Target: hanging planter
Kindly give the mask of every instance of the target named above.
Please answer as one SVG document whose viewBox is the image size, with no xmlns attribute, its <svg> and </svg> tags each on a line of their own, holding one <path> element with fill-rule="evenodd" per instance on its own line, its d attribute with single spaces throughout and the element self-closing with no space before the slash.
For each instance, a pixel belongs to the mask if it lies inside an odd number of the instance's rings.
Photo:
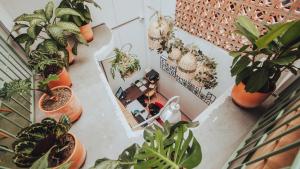
<svg viewBox="0 0 300 169">
<path fill-rule="evenodd" d="M 114 50 L 115 54 L 115 58 L 114 59 L 111 63 L 112 63 L 111 72 L 113 79 L 115 78 L 115 73 L 116 71 L 120 73 L 121 78 L 124 80 L 132 75 L 132 74 L 141 69 L 139 61 L 136 57 L 136 56 L 130 53 L 132 46 L 131 44 L 125 44 L 121 49 L 115 48 Z M 128 46 L 129 48 L 126 53 L 126 51 L 124 49 L 125 46 Z"/>
<path fill-rule="evenodd" d="M 199 60 L 198 59 L 196 74 L 193 80 L 192 79 L 192 84 L 198 87 L 203 87 L 206 89 L 212 89 L 216 87 L 218 83 L 217 80 L 217 76 L 216 69 L 217 63 L 212 59 L 202 54 Z"/>
<path fill-rule="evenodd" d="M 150 23 L 150 25 L 148 29 L 148 41 L 149 49 L 154 50 L 155 50 L 159 53 L 162 53 L 166 48 L 167 43 L 171 36 L 173 31 L 173 21 L 171 17 L 167 16 L 163 16 L 158 12 L 154 12 L 156 13 L 152 16 L 157 16 L 157 19 Z"/>
<path fill-rule="evenodd" d="M 198 51 L 194 48 L 196 47 L 192 47 L 187 49 L 187 53 L 183 55 L 181 59 L 179 60 L 177 68 L 177 72 L 176 72 L 178 76 L 188 81 L 192 80 L 195 77 L 197 68 L 197 58 L 199 55 Z"/>
<path fill-rule="evenodd" d="M 167 63 L 172 66 L 177 66 L 178 61 L 180 60 L 182 56 L 186 51 L 186 48 L 185 50 L 184 45 L 181 39 L 177 38 L 175 38 L 168 44 L 168 48 L 167 52 L 168 54 Z"/>
</svg>

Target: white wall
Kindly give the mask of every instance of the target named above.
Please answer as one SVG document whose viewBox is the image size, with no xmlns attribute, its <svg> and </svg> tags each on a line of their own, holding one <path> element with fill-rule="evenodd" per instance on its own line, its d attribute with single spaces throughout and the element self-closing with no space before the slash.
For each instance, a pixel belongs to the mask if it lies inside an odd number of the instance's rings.
<svg viewBox="0 0 300 169">
<path fill-rule="evenodd" d="M 184 43 L 187 44 L 193 43 L 198 46 L 203 53 L 209 57 L 214 58 L 218 65 L 217 66 L 218 85 L 215 89 L 209 90 L 202 89 L 203 93 L 211 92 L 217 97 L 221 95 L 227 89 L 231 87 L 234 81 L 230 74 L 230 67 L 232 60 L 231 56 L 229 56 L 227 52 L 220 48 L 212 44 L 205 40 L 196 37 L 178 28 L 175 28 L 175 35 L 183 40 Z M 173 78 L 164 71 L 160 69 L 160 55 L 154 52 L 147 49 L 148 57 L 152 58 L 151 59 L 150 64 L 155 70 L 159 71 L 161 78 L 160 82 L 159 91 L 161 93 L 168 98 L 176 95 L 180 96 L 181 100 L 181 109 L 189 118 L 193 119 L 199 115 L 207 106 L 205 103 L 193 94 L 187 89 L 181 85 Z M 153 14 L 152 10 L 148 8 L 148 6 L 161 11 L 163 15 L 172 16 L 175 20 L 175 14 L 176 0 L 161 1 L 159 0 L 145 0 L 146 20 L 146 27 L 151 22 L 149 17 Z M 162 55 L 166 56 L 166 52 Z"/>
</svg>

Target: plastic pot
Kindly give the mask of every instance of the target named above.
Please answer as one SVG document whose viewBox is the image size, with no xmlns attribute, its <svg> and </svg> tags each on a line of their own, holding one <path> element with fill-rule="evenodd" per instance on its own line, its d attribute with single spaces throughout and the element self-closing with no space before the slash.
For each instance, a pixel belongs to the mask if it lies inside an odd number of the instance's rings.
<svg viewBox="0 0 300 169">
<path fill-rule="evenodd" d="M 234 102 L 238 105 L 244 108 L 253 108 L 257 107 L 265 101 L 272 93 L 272 91 L 267 93 L 257 92 L 252 93 L 246 92 L 245 88 L 245 84 L 241 82 L 233 87 L 231 95 Z"/>
<path fill-rule="evenodd" d="M 79 100 L 72 90 L 72 89 L 66 86 L 59 86 L 52 89 L 51 89 L 52 91 L 56 89 L 62 88 L 66 88 L 71 91 L 71 96 L 67 102 L 66 103 L 66 104 L 54 110 L 50 110 L 50 111 L 43 109 L 42 104 L 42 102 L 46 96 L 46 94 L 43 94 L 39 100 L 39 107 L 41 111 L 45 113 L 47 117 L 50 117 L 55 119 L 58 121 L 59 119 L 63 114 L 68 116 L 69 117 L 71 122 L 73 122 L 77 121 L 80 117 L 83 110 L 82 106 Z"/>
<path fill-rule="evenodd" d="M 81 26 L 80 29 L 81 34 L 83 37 L 87 42 L 91 42 L 93 39 L 93 32 L 92 28 L 91 23 L 88 23 L 88 24 Z"/>
<path fill-rule="evenodd" d="M 72 84 L 71 79 L 69 74 L 64 67 L 61 72 L 58 75 L 59 80 L 58 78 L 58 80 L 50 81 L 48 84 L 49 88 L 51 88 L 51 89 L 56 87 L 59 86 L 66 86 L 70 87 Z"/>
</svg>

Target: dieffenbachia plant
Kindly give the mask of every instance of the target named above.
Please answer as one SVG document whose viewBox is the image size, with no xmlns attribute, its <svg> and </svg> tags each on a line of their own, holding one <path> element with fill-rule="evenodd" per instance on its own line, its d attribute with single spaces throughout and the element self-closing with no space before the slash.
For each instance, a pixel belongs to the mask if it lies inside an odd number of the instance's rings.
<svg viewBox="0 0 300 169">
<path fill-rule="evenodd" d="M 297 75 L 299 68 L 293 64 L 300 58 L 300 20 L 297 20 L 284 23 L 278 23 L 271 25 L 264 25 L 267 30 L 264 34 L 261 34 L 255 25 L 251 20 L 244 16 L 239 16 L 235 25 L 237 34 L 240 34 L 249 40 L 249 44 L 243 45 L 239 50 L 230 52 L 230 55 L 234 57 L 231 69 L 232 76 L 236 76 L 236 84 L 243 82 L 246 86 L 246 92 L 271 92 L 276 87 L 276 83 L 280 77 L 283 71 L 288 70 Z"/>
<path fill-rule="evenodd" d="M 13 162 L 19 167 L 31 167 L 35 161 L 36 161 L 44 155 L 51 149 L 51 152 L 48 159 L 53 159 L 61 157 L 61 154 L 64 149 L 66 149 L 67 144 L 64 140 L 64 138 L 68 132 L 71 126 L 71 124 L 67 116 L 62 116 L 58 122 L 50 118 L 46 118 L 41 121 L 41 123 L 36 123 L 29 126 L 21 130 L 17 135 L 17 140 L 13 142 L 12 146 L 15 154 L 13 158 Z"/>
<path fill-rule="evenodd" d="M 18 17 L 14 20 L 15 24 L 11 32 L 15 32 L 19 35 L 15 39 L 19 44 L 24 45 L 25 52 L 29 55 L 32 50 L 37 50 L 45 52 L 54 53 L 61 51 L 68 57 L 66 49 L 68 43 L 67 41 L 69 37 L 73 37 L 76 42 L 85 43 L 87 42 L 82 38 L 80 34 L 80 30 L 77 25 L 71 22 L 62 21 L 63 17 L 71 15 L 72 16 L 76 16 L 85 19 L 81 14 L 74 10 L 69 8 L 56 8 L 55 10 L 54 1 L 49 1 L 44 9 L 39 9 L 30 14 L 23 14 Z M 34 49 L 31 49 L 36 46 L 38 46 Z M 78 51 L 75 48 L 74 51 Z"/>
<path fill-rule="evenodd" d="M 200 163 L 202 159 L 201 149 L 200 145 L 189 128 L 196 127 L 199 123 L 187 122 L 179 122 L 173 125 L 167 122 L 161 127 L 154 125 L 146 128 L 144 132 L 144 137 L 145 141 L 142 146 L 135 144 L 124 150 L 117 160 L 111 160 L 106 158 L 98 159 L 95 164 L 91 169 L 118 169 L 120 168 L 125 169 L 129 169 L 133 167 L 136 169 L 165 168 L 174 169 L 189 169 L 197 167 Z"/>
<path fill-rule="evenodd" d="M 85 25 L 92 21 L 92 19 L 91 14 L 89 9 L 88 4 L 92 4 L 96 7 L 100 9 L 102 8 L 93 0 L 62 0 L 59 6 L 61 8 L 69 8 L 74 10 L 81 14 L 82 17 L 77 16 L 73 15 L 67 15 L 62 18 L 63 21 L 67 21 L 75 23 L 78 27 Z"/>
</svg>

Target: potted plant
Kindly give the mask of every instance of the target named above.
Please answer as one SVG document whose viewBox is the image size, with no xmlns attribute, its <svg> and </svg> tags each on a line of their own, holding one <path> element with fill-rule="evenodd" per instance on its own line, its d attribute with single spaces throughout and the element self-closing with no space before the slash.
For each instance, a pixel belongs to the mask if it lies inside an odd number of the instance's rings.
<svg viewBox="0 0 300 169">
<path fill-rule="evenodd" d="M 181 39 L 177 38 L 174 38 L 170 40 L 168 44 L 167 51 L 168 54 L 167 63 L 172 66 L 177 66 L 178 61 L 180 60 L 183 54 L 185 54 L 186 50 L 184 46 L 184 44 Z"/>
<path fill-rule="evenodd" d="M 58 76 L 58 78 L 59 79 L 50 81 L 48 84 L 49 87 L 52 88 L 59 86 L 66 86 L 70 87 L 72 84 L 71 79 L 68 72 L 66 70 L 64 62 L 59 52 L 55 52 L 49 53 L 44 51 L 40 49 L 41 43 L 37 50 L 32 51 L 29 55 L 29 64 L 32 69 L 36 71 L 34 72 L 42 75 L 43 78 L 47 78 L 49 75 L 54 74 Z"/>
<path fill-rule="evenodd" d="M 39 100 L 39 106 L 40 110 L 46 114 L 46 116 L 51 117 L 57 120 L 63 115 L 67 115 L 70 119 L 72 123 L 79 119 L 83 110 L 81 105 L 78 99 L 70 88 L 66 86 L 60 86 L 50 89 L 48 86 L 48 82 L 59 79 L 57 75 L 53 75 L 51 74 L 45 79 L 40 80 L 38 83 L 37 88 L 31 88 L 31 82 L 28 80 L 15 80 L 4 84 L 3 88 L 0 89 L 0 96 L 7 99 L 11 97 L 16 94 L 21 93 L 25 91 L 34 90 L 44 93 Z"/>
<path fill-rule="evenodd" d="M 64 54 L 64 58 L 67 65 L 69 60 L 73 60 L 68 58 L 69 56 L 67 48 L 67 39 L 70 38 L 74 39 L 78 43 L 86 43 L 80 34 L 80 30 L 74 23 L 70 22 L 63 21 L 62 17 L 63 18 L 70 15 L 75 16 L 82 18 L 81 14 L 74 10 L 69 8 L 58 8 L 54 9 L 54 4 L 52 0 L 46 5 L 45 9 L 39 9 L 30 14 L 23 14 L 18 17 L 14 20 L 15 24 L 12 30 L 12 33 L 16 33 L 18 35 L 15 39 L 18 43 L 24 47 L 26 54 L 30 55 L 31 51 L 36 50 L 42 51 L 51 54 L 56 53 L 59 51 Z M 77 45 L 73 47 L 75 52 L 77 50 Z"/>
<path fill-rule="evenodd" d="M 149 49 L 154 50 L 155 50 L 159 53 L 161 53 L 166 49 L 167 43 L 172 36 L 173 32 L 174 23 L 172 18 L 167 16 L 163 16 L 158 12 L 154 12 L 156 13 L 152 16 L 156 16 L 158 18 L 157 19 L 150 23 L 148 30 L 148 41 Z"/>
<path fill-rule="evenodd" d="M 93 39 L 93 33 L 91 23 L 92 19 L 90 11 L 88 6 L 87 5 L 88 3 L 92 4 L 96 7 L 100 9 L 102 8 L 93 0 L 62 0 L 59 6 L 59 7 L 63 8 L 67 8 L 72 9 L 76 11 L 81 14 L 82 17 L 72 15 L 68 15 L 63 18 L 64 21 L 67 21 L 75 23 L 80 29 L 81 34 L 87 42 L 91 42 Z"/>
<path fill-rule="evenodd" d="M 173 168 L 182 169 L 184 168 L 189 169 L 197 167 L 200 163 L 202 159 L 202 154 L 200 145 L 189 128 L 198 126 L 198 122 L 182 122 L 182 121 L 172 125 L 167 122 L 161 127 L 154 125 L 146 128 L 144 132 L 144 142 L 141 147 L 137 144 L 134 144 L 123 151 L 117 160 L 111 160 L 106 158 L 98 159 L 95 164 L 91 169 L 105 169 L 109 167 L 111 169 L 117 169 L 119 168 L 128 169 L 133 167 L 136 168 L 148 169 L 153 168 Z"/>
<path fill-rule="evenodd" d="M 111 68 L 111 73 L 113 78 L 115 78 L 115 73 L 117 70 L 120 74 L 122 79 L 124 80 L 130 76 L 135 72 L 140 70 L 141 69 L 139 61 L 134 55 L 129 53 L 130 52 L 125 53 L 125 52 L 117 48 L 114 49 L 115 55 L 115 57 L 111 63 L 112 63 Z M 130 51 L 131 47 L 129 50 Z"/>
<path fill-rule="evenodd" d="M 84 147 L 74 135 L 68 132 L 71 126 L 69 120 L 66 116 L 62 116 L 58 122 L 51 118 L 47 118 L 43 119 L 40 123 L 36 123 L 29 126 L 21 130 L 17 135 L 17 139 L 13 142 L 12 147 L 15 154 L 13 158 L 13 162 L 19 167 L 31 167 L 33 163 L 43 156 L 48 152 L 48 166 L 52 168 L 59 168 L 62 166 L 66 166 L 66 164 L 70 163 L 70 168 L 80 168 L 84 162 L 86 155 L 86 151 Z M 35 164 L 34 167 L 39 164 Z"/>
<path fill-rule="evenodd" d="M 264 34 L 260 34 L 258 28 L 246 17 L 242 16 L 237 19 L 236 25 L 237 31 L 235 31 L 248 39 L 250 44 L 244 45 L 237 51 L 231 51 L 230 55 L 234 57 L 231 69 L 232 76 L 236 76 L 236 85 L 233 87 L 232 94 L 233 101 L 243 108 L 253 108 L 259 106 L 276 88 L 276 83 L 280 77 L 283 71 L 288 70 L 296 75 L 299 68 L 293 65 L 299 59 L 300 53 L 300 36 L 299 32 L 300 28 L 300 20 L 283 23 L 279 23 L 265 26 L 267 30 Z"/>
</svg>

